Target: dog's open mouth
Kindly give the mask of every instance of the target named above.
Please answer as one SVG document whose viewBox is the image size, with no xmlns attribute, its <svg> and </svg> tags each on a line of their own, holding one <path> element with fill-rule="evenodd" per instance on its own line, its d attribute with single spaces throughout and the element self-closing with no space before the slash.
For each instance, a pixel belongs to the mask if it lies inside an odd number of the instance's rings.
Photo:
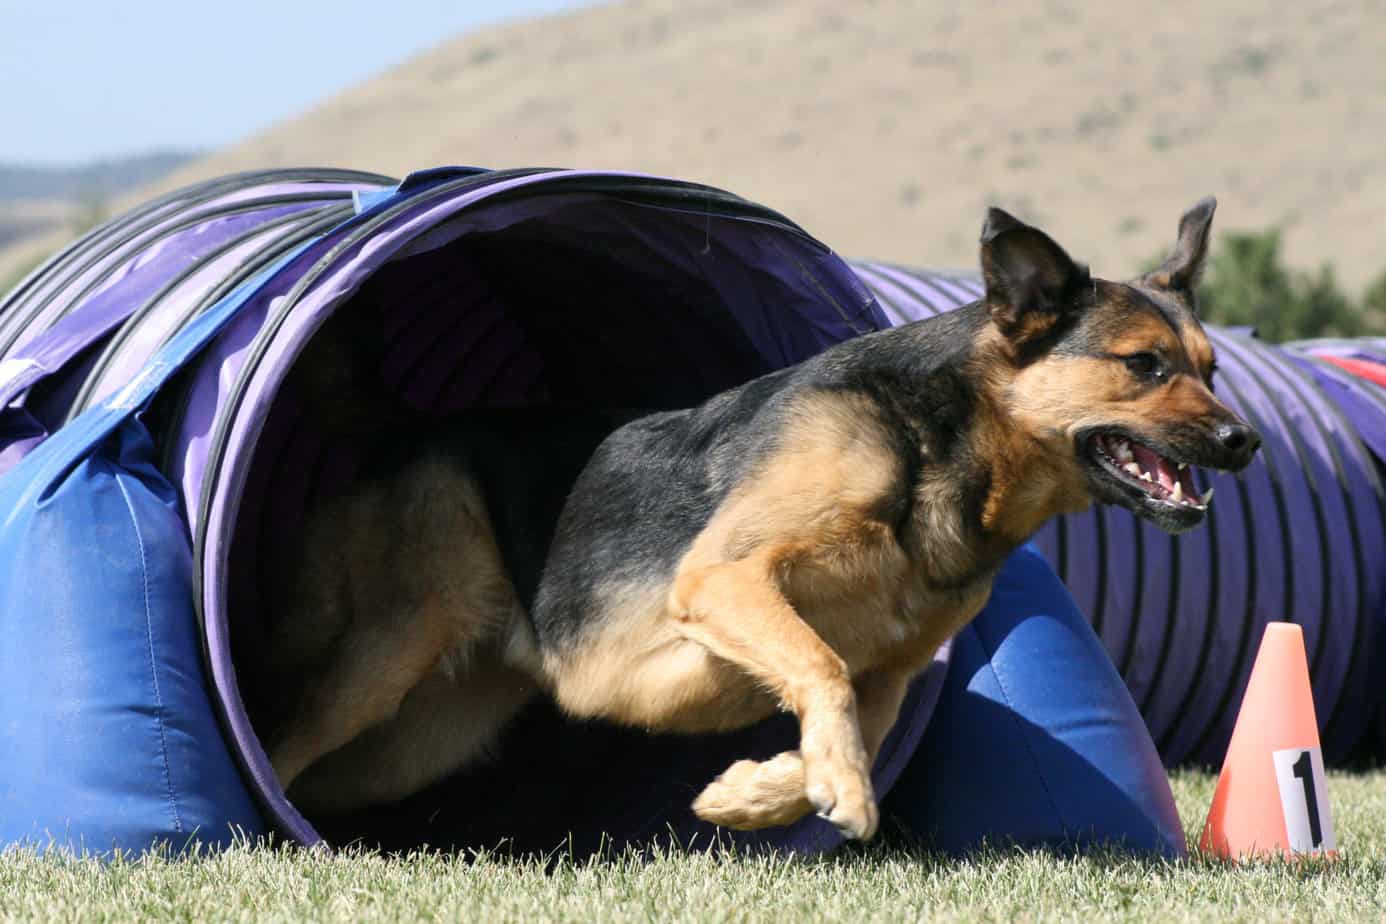
<svg viewBox="0 0 1386 924">
<path fill-rule="evenodd" d="M 1194 511 L 1205 512 L 1213 494 L 1211 487 L 1201 495 L 1197 490 L 1193 476 L 1193 468 L 1181 462 L 1173 462 L 1153 449 L 1123 435 L 1108 432 L 1095 434 L 1090 441 L 1093 456 L 1107 473 L 1121 482 L 1140 491 L 1151 500 Z"/>
</svg>

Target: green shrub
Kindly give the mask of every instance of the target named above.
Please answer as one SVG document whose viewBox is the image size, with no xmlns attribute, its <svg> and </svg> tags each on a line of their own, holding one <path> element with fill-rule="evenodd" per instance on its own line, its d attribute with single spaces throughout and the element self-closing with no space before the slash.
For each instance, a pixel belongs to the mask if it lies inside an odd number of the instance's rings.
<svg viewBox="0 0 1386 924">
<path fill-rule="evenodd" d="M 1292 271 L 1282 263 L 1280 232 L 1273 230 L 1261 232 L 1230 232 L 1223 234 L 1211 256 L 1199 294 L 1202 317 L 1215 324 L 1255 327 L 1262 339 L 1275 342 L 1321 336 L 1356 336 L 1368 331 L 1364 310 L 1339 288 L 1331 265 L 1324 264 L 1315 272 Z M 1377 297 L 1386 309 L 1386 276 L 1377 283 Z"/>
</svg>

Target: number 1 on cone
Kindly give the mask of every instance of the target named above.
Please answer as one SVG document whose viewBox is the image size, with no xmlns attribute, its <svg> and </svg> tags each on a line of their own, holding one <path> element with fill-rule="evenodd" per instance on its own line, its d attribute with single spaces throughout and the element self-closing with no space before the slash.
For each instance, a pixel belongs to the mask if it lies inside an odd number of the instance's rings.
<svg viewBox="0 0 1386 924">
<path fill-rule="evenodd" d="M 1290 850 L 1298 853 L 1312 853 L 1329 852 L 1336 850 L 1333 824 L 1327 796 L 1325 772 L 1320 747 L 1280 749 L 1272 753 Z"/>
</svg>

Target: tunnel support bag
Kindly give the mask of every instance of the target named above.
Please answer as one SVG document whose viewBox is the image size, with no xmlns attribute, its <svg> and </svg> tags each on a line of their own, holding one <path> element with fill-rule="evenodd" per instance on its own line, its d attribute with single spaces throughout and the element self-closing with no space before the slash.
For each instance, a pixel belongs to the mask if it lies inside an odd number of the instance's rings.
<svg viewBox="0 0 1386 924">
<path fill-rule="evenodd" d="M 5 639 L 0 650 L 0 842 L 105 855 L 117 850 L 140 852 L 162 843 L 176 850 L 229 844 L 237 835 L 260 835 L 266 828 L 228 750 L 208 698 L 192 595 L 191 547 L 175 489 L 155 465 L 154 444 L 140 414 L 157 390 L 211 339 L 261 280 L 257 280 L 179 333 L 128 386 L 42 443 L 0 482 L 0 611 Z"/>
</svg>

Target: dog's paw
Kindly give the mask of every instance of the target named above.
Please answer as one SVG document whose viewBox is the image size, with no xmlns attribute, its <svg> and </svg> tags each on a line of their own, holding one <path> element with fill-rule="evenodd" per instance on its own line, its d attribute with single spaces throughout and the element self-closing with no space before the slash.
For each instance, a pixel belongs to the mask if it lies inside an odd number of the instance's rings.
<svg viewBox="0 0 1386 924">
<path fill-rule="evenodd" d="M 791 824 L 810 812 L 813 807 L 805 796 L 803 764 L 797 752 L 786 752 L 764 762 L 744 760 L 735 763 L 705 788 L 693 802 L 693 811 L 701 819 L 725 827 L 741 830 L 754 830 L 767 827 Z"/>
<path fill-rule="evenodd" d="M 871 839 L 877 830 L 879 818 L 865 753 L 861 746 L 859 737 L 854 728 L 840 736 L 806 735 L 803 747 L 807 798 L 819 816 L 832 824 L 847 837 L 865 841 Z"/>
<path fill-rule="evenodd" d="M 832 824 L 846 837 L 864 841 L 871 839 L 876 832 L 879 820 L 877 807 L 869 780 L 849 774 L 834 778 L 830 777 L 810 783 L 808 790 L 808 799 L 820 817 Z"/>
</svg>

